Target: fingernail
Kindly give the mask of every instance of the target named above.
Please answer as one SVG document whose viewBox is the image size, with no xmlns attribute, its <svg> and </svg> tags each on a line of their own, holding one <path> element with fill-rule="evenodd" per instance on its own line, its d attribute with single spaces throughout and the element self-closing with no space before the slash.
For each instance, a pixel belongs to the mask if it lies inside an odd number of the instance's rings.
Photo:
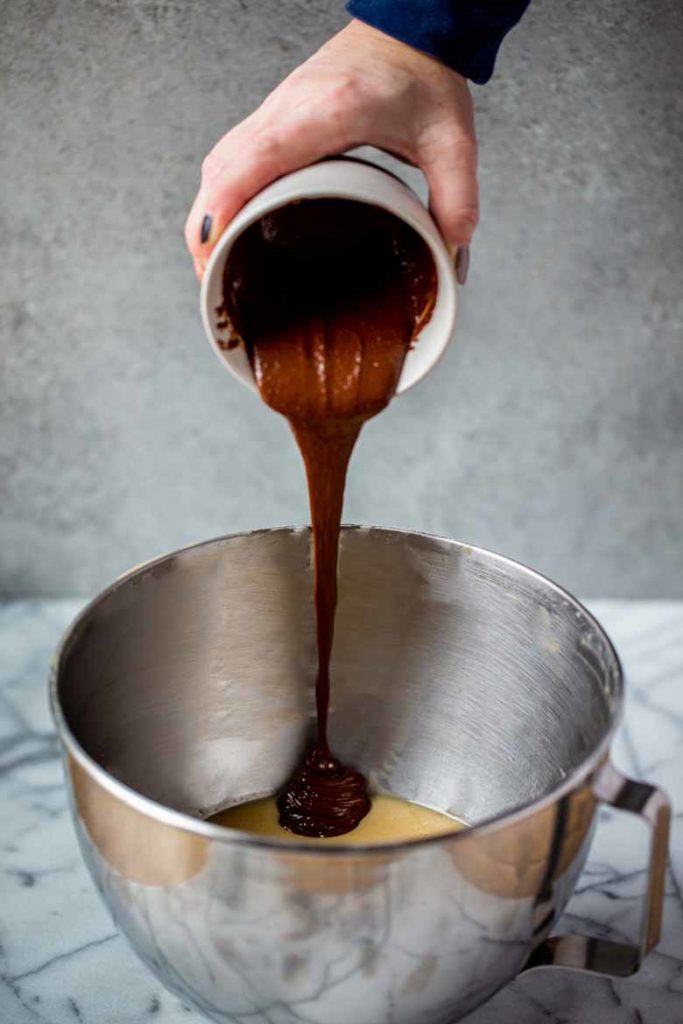
<svg viewBox="0 0 683 1024">
<path fill-rule="evenodd" d="M 206 214 L 203 219 L 201 227 L 200 238 L 201 243 L 204 244 L 208 241 L 210 235 L 212 224 L 212 215 Z"/>
<path fill-rule="evenodd" d="M 456 279 L 460 285 L 464 285 L 467 279 L 470 261 L 470 256 L 469 245 L 462 245 L 457 250 L 455 258 L 455 271 Z"/>
</svg>

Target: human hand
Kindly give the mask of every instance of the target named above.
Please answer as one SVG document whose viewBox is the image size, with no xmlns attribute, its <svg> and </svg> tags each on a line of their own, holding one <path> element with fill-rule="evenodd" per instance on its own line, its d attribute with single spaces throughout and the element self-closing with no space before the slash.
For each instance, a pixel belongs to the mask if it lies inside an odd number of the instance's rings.
<svg viewBox="0 0 683 1024">
<path fill-rule="evenodd" d="M 200 280 L 211 251 L 232 218 L 249 199 L 276 178 L 326 157 L 363 144 L 375 145 L 421 168 L 429 183 L 431 210 L 446 240 L 458 248 L 459 276 L 464 277 L 468 244 L 478 221 L 477 153 L 472 103 L 466 79 L 431 57 L 360 22 L 353 21 L 282 82 L 252 114 L 221 138 L 204 160 L 200 188 L 186 223 L 185 238 Z"/>
</svg>

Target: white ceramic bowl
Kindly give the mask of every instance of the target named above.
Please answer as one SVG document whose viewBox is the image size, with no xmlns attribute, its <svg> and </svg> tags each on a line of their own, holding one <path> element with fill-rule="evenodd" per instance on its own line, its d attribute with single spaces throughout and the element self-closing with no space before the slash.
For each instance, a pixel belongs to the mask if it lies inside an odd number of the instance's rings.
<svg viewBox="0 0 683 1024">
<path fill-rule="evenodd" d="M 229 340 L 229 328 L 219 326 L 223 294 L 223 278 L 226 262 L 235 239 L 248 227 L 264 215 L 292 201 L 307 198 L 343 198 L 361 201 L 381 207 L 398 216 L 416 230 L 427 243 L 433 256 L 437 273 L 437 293 L 435 307 L 431 318 L 421 331 L 406 358 L 397 389 L 399 394 L 421 380 L 441 357 L 453 334 L 457 304 L 457 292 L 452 252 L 446 244 L 429 212 L 412 191 L 394 176 L 378 167 L 354 160 L 339 159 L 320 162 L 280 178 L 249 201 L 226 228 L 210 257 L 202 283 L 200 301 L 202 318 L 207 335 L 222 364 L 245 385 L 256 391 L 256 385 L 246 352 L 241 344 L 230 350 L 220 347 Z"/>
</svg>

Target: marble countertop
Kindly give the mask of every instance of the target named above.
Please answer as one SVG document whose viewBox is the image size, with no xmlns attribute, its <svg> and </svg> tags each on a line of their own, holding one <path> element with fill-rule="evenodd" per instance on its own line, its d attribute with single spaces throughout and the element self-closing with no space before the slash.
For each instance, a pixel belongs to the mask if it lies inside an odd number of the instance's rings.
<svg viewBox="0 0 683 1024">
<path fill-rule="evenodd" d="M 203 1020 L 160 987 L 116 931 L 82 863 L 68 813 L 56 739 L 47 709 L 46 676 L 50 653 L 81 603 L 70 599 L 0 603 L 0 1023 L 13 1024 L 137 1024 L 150 1018 L 163 1024 Z M 467 1019 L 473 1024 L 683 1024 L 683 602 L 595 601 L 588 603 L 610 633 L 624 661 L 629 684 L 626 717 L 613 751 L 615 764 L 629 775 L 662 785 L 673 799 L 674 814 L 662 940 L 635 978 L 616 981 L 568 971 L 539 970 L 517 980 Z M 646 835 L 640 821 L 603 809 L 589 860 L 560 928 L 627 940 L 637 935 L 645 877 Z"/>
</svg>

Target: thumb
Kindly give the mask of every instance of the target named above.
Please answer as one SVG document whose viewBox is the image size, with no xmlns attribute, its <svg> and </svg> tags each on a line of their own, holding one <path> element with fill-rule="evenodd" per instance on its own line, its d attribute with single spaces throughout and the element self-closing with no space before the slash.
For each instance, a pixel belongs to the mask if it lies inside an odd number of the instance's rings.
<svg viewBox="0 0 683 1024">
<path fill-rule="evenodd" d="M 479 208 L 477 174 L 477 148 L 474 136 L 464 135 L 457 125 L 455 131 L 449 131 L 446 125 L 431 144 L 424 145 L 419 155 L 419 163 L 428 180 L 430 196 L 430 208 L 447 242 L 455 248 L 470 243 L 479 218 Z"/>
</svg>

